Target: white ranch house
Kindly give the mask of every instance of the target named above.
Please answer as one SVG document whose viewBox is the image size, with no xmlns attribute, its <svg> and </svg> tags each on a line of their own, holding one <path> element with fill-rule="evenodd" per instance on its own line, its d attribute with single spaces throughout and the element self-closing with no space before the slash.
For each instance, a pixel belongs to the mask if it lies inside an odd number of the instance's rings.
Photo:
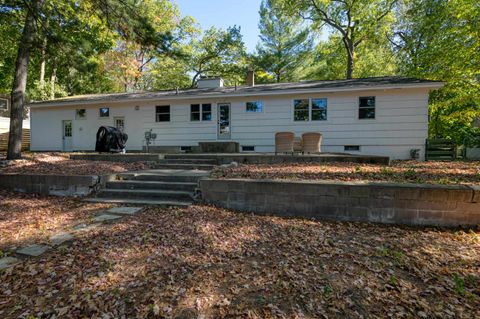
<svg viewBox="0 0 480 319">
<path fill-rule="evenodd" d="M 228 141 L 238 142 L 242 152 L 274 152 L 274 133 L 282 131 L 292 131 L 298 136 L 305 132 L 319 132 L 323 135 L 322 152 L 344 152 L 356 154 L 389 156 L 393 159 L 409 159 L 411 149 L 420 149 L 420 159 L 424 158 L 424 151 L 428 128 L 428 92 L 444 85 L 440 82 L 398 77 L 379 77 L 374 78 L 328 81 L 315 81 L 261 85 L 251 85 L 235 87 L 224 87 L 221 78 L 201 79 L 195 89 L 134 93 L 107 94 L 76 96 L 31 104 L 31 151 L 93 151 L 95 147 L 95 136 L 100 125 L 121 127 L 128 135 L 127 151 L 143 151 L 146 145 L 145 133 L 150 131 L 158 135 L 150 151 L 180 152 L 196 146 L 199 142 Z"/>
</svg>

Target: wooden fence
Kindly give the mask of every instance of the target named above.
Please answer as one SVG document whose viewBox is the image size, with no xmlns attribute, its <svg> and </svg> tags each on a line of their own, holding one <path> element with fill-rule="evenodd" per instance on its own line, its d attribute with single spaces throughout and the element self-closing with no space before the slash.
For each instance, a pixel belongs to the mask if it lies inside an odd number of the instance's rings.
<svg viewBox="0 0 480 319">
<path fill-rule="evenodd" d="M 426 141 L 425 156 L 425 160 L 453 160 L 457 158 L 457 147 L 454 141 L 446 139 L 427 139 Z"/>
<path fill-rule="evenodd" d="M 23 129 L 22 132 L 22 150 L 29 150 L 30 148 L 30 129 Z M 7 151 L 8 143 L 8 138 L 9 132 L 5 132 L 0 134 L 0 152 L 2 152 Z"/>
</svg>

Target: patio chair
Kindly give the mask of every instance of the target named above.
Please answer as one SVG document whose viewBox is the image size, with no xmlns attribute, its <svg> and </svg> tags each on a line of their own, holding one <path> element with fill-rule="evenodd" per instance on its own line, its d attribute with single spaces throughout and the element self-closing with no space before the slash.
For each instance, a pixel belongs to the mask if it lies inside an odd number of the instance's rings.
<svg viewBox="0 0 480 319">
<path fill-rule="evenodd" d="M 295 137 L 294 140 L 294 147 L 293 145 L 294 152 L 298 153 L 302 153 L 303 151 L 303 142 L 301 137 Z"/>
<path fill-rule="evenodd" d="M 290 132 L 277 132 L 275 135 L 275 155 L 277 155 L 277 153 L 292 153 L 293 155 L 294 149 L 294 140 L 295 136 L 294 133 Z"/>
<path fill-rule="evenodd" d="M 321 151 L 320 147 L 321 147 L 322 136 L 323 135 L 317 132 L 309 132 L 307 133 L 302 134 L 302 141 L 303 143 L 302 148 L 304 153 L 320 153 Z"/>
</svg>

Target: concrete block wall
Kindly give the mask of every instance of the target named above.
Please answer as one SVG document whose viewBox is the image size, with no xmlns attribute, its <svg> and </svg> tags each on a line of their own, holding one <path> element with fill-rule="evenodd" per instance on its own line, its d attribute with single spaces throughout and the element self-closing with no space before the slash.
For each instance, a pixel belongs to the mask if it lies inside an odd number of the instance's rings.
<svg viewBox="0 0 480 319">
<path fill-rule="evenodd" d="M 472 226 L 480 224 L 480 187 L 408 184 L 331 182 L 285 181 L 235 179 L 219 180 L 215 179 L 204 179 L 199 182 L 205 203 L 214 204 L 231 209 L 262 214 L 271 214 L 283 216 L 295 216 L 308 218 L 387 223 L 392 224 L 423 225 L 455 227 L 467 225 Z"/>
<path fill-rule="evenodd" d="M 30 175 L 20 174 L 0 174 L 0 189 L 29 193 L 37 193 L 45 195 L 64 196 L 85 196 L 90 194 L 107 181 L 114 175 L 96 176 L 97 175 L 79 176 L 49 175 L 42 175 L 34 174 Z"/>
</svg>

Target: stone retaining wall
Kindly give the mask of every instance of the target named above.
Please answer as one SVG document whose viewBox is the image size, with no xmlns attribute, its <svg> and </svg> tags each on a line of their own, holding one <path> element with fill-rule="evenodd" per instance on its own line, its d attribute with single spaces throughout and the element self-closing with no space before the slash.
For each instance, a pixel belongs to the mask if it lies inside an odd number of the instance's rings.
<svg viewBox="0 0 480 319">
<path fill-rule="evenodd" d="M 86 153 L 82 154 L 71 154 L 69 159 L 76 160 L 100 161 L 121 162 L 157 162 L 160 158 L 159 154 L 111 154 Z"/>
<path fill-rule="evenodd" d="M 204 202 L 236 210 L 263 214 L 349 221 L 359 221 L 395 224 L 444 226 L 453 227 L 463 225 L 471 226 L 480 224 L 480 187 L 406 184 L 374 183 L 351 183 L 326 181 L 322 182 L 232 179 L 221 180 L 211 179 L 200 180 L 200 186 Z"/>
<path fill-rule="evenodd" d="M 0 174 L 0 189 L 30 193 L 38 193 L 46 195 L 63 196 L 85 196 L 90 194 L 95 191 L 108 180 L 113 179 L 115 175 L 95 176 L 97 175 L 79 176 L 51 175 L 43 175 L 33 174 L 29 175 L 25 174 Z"/>
</svg>

